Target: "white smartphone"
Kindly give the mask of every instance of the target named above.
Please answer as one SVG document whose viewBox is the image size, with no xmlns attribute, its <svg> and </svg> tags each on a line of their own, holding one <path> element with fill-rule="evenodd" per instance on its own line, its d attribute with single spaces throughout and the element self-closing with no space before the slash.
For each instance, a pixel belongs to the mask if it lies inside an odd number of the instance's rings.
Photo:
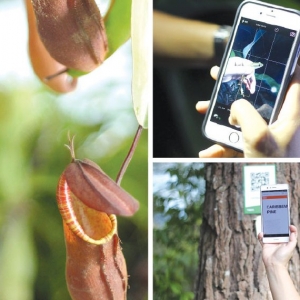
<svg viewBox="0 0 300 300">
<path fill-rule="evenodd" d="M 212 95 L 209 109 L 202 127 L 203 134 L 209 139 L 243 152 L 243 138 L 239 127 L 230 125 L 228 121 L 231 106 L 234 101 L 242 98 L 247 100 L 253 105 L 268 124 L 276 120 L 289 83 L 294 71 L 299 54 L 300 16 L 298 11 L 285 8 L 253 0 L 243 2 L 239 7 L 231 35 L 221 64 L 217 82 Z"/>
<path fill-rule="evenodd" d="M 289 190 L 287 184 L 278 184 L 274 185 L 269 185 L 261 186 L 261 209 L 262 221 L 263 243 L 280 243 L 289 242 L 290 232 L 289 225 L 290 227 Z"/>
</svg>

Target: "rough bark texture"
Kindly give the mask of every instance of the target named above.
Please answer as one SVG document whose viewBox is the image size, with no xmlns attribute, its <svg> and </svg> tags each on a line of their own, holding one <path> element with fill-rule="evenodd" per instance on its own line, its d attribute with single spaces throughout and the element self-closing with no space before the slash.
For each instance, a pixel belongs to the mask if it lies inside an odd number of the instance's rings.
<svg viewBox="0 0 300 300">
<path fill-rule="evenodd" d="M 199 267 L 195 287 L 195 299 L 200 300 L 206 299 L 211 300 L 225 299 L 230 300 L 238 299 L 242 300 L 251 299 L 272 299 L 262 258 L 261 246 L 257 239 L 255 228 L 255 221 L 256 215 L 244 215 L 243 210 L 243 168 L 245 164 L 235 163 L 206 164 L 206 193 L 203 211 L 203 220 L 200 232 L 199 255 Z M 300 194 L 300 165 L 295 163 L 276 163 L 277 183 L 288 183 L 290 187 L 291 224 L 299 226 L 299 205 L 298 201 Z M 289 271 L 296 288 L 300 292 L 299 251 L 299 235 L 298 244 L 289 265 Z"/>
</svg>

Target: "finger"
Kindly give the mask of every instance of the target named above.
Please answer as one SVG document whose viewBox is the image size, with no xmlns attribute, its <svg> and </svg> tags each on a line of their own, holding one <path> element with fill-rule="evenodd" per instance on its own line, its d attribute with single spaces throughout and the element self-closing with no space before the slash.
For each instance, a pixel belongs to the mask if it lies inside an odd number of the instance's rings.
<svg viewBox="0 0 300 300">
<path fill-rule="evenodd" d="M 294 225 L 290 225 L 290 237 L 289 241 L 286 246 L 287 246 L 288 250 L 292 252 L 296 246 L 297 242 L 297 229 Z"/>
<path fill-rule="evenodd" d="M 213 158 L 238 157 L 242 157 L 242 153 L 240 153 L 232 149 L 221 146 L 221 145 L 216 144 L 206 149 L 199 152 L 199 157 L 202 158 Z"/>
<path fill-rule="evenodd" d="M 293 225 L 290 225 L 289 227 L 291 232 L 295 232 L 297 235 L 297 227 Z"/>
<path fill-rule="evenodd" d="M 258 235 L 258 239 L 261 245 L 263 245 L 263 234 L 261 231 Z"/>
<path fill-rule="evenodd" d="M 219 71 L 219 67 L 217 66 L 215 66 L 211 68 L 210 73 L 212 77 L 212 78 L 216 80 L 218 76 Z"/>
<path fill-rule="evenodd" d="M 290 241 L 294 241 L 297 242 L 297 229 L 294 225 L 290 225 L 290 233 L 291 231 L 290 237 Z"/>
<path fill-rule="evenodd" d="M 282 156 L 279 148 L 274 138 L 270 132 L 266 123 L 252 105 L 247 101 L 243 99 L 235 101 L 232 105 L 230 114 L 229 121 L 230 125 L 237 125 L 241 126 L 244 142 L 244 152 L 246 157 L 275 157 Z"/>
<path fill-rule="evenodd" d="M 300 108 L 300 100 L 299 102 L 300 96 L 300 67 L 296 64 L 295 72 L 288 90 L 286 96 L 286 97 L 279 115 L 277 119 L 295 120 L 299 120 Z"/>
<path fill-rule="evenodd" d="M 205 114 L 209 106 L 210 100 L 206 100 L 208 101 L 201 101 L 197 102 L 196 106 L 196 110 L 200 113 Z"/>
<path fill-rule="evenodd" d="M 287 93 L 286 98 L 284 102 L 278 117 L 277 121 L 270 125 L 271 130 L 273 131 L 276 136 L 279 143 L 284 150 L 288 146 L 291 150 L 295 147 L 299 148 L 297 135 L 300 124 L 300 117 L 299 119 L 300 111 L 300 67 L 297 65 L 292 81 Z"/>
</svg>

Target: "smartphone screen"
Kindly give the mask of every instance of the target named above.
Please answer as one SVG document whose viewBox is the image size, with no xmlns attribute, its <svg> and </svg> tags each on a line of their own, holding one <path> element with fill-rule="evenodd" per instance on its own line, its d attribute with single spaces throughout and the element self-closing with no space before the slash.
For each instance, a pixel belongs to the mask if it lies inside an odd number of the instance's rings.
<svg viewBox="0 0 300 300">
<path fill-rule="evenodd" d="M 241 99 L 247 100 L 258 112 L 267 124 L 273 123 L 276 119 L 280 110 L 288 84 L 294 71 L 299 53 L 300 15 L 294 11 L 261 2 L 248 1 L 241 4 L 236 17 L 232 33 L 219 73 L 219 77 L 216 83 L 211 99 L 211 104 L 202 127 L 203 133 L 207 138 L 238 150 L 243 150 L 243 136 L 239 126 L 230 125 L 229 120 L 231 106 L 234 101 Z"/>
<path fill-rule="evenodd" d="M 296 31 L 279 26 L 261 22 L 241 17 L 232 46 L 229 57 L 217 96 L 216 104 L 211 115 L 211 121 L 215 123 L 240 130 L 240 129 L 230 125 L 228 121 L 231 105 L 234 101 L 242 98 L 248 100 L 257 110 L 267 123 L 269 123 L 280 87 L 296 34 Z"/>
<path fill-rule="evenodd" d="M 280 190 L 261 190 L 262 211 L 263 223 L 263 228 L 264 238 L 285 237 L 289 237 L 289 211 L 288 194 L 288 190 L 284 189 Z"/>
</svg>

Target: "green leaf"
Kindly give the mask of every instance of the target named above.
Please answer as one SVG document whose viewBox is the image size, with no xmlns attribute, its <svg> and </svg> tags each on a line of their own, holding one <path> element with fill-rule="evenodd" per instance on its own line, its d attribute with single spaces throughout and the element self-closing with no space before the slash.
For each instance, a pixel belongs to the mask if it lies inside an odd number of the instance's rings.
<svg viewBox="0 0 300 300">
<path fill-rule="evenodd" d="M 68 74 L 74 78 L 76 78 L 87 74 L 90 72 L 86 72 L 78 70 L 72 69 L 68 69 L 67 72 Z"/>
<path fill-rule="evenodd" d="M 177 295 L 180 295 L 181 291 L 181 285 L 180 285 L 176 283 L 171 283 L 170 287 L 173 293 Z"/>
<path fill-rule="evenodd" d="M 109 57 L 121 46 L 130 38 L 130 30 L 131 22 L 130 24 L 131 16 L 131 0 L 116 0 L 111 2 L 111 5 L 104 19 L 105 26 L 109 49 L 105 59 Z M 78 70 L 72 69 L 68 69 L 67 73 L 74 78 L 76 78 L 87 74 L 90 72 L 85 72 Z"/>
<path fill-rule="evenodd" d="M 108 39 L 108 44 L 109 50 L 106 56 L 106 60 L 110 56 L 122 45 L 130 38 L 130 31 L 131 9 L 131 0 L 116 0 L 111 2 L 112 4 L 107 13 L 104 19 L 107 37 Z"/>
<path fill-rule="evenodd" d="M 132 46 L 133 68 L 132 89 L 133 105 L 138 122 L 143 128 L 147 128 L 148 124 L 148 107 L 149 99 L 151 96 L 150 74 L 151 60 L 150 60 L 152 48 L 151 42 L 150 13 L 149 15 L 150 7 L 150 1 L 148 0 L 140 1 L 142 0 L 132 0 L 132 11 L 131 30 Z"/>
</svg>

